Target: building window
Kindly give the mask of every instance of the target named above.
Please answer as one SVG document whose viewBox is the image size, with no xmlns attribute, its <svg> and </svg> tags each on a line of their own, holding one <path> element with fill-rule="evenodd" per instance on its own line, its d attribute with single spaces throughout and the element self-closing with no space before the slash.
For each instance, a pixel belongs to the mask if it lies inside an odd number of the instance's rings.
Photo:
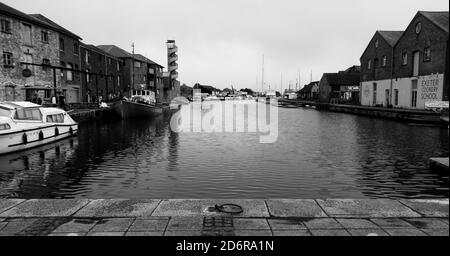
<svg viewBox="0 0 450 256">
<path fill-rule="evenodd" d="M 28 45 L 32 45 L 32 26 L 27 24 L 23 24 L 22 29 L 22 35 L 23 43 Z"/>
<path fill-rule="evenodd" d="M 398 106 L 399 102 L 399 91 L 400 90 L 396 89 L 394 91 L 394 105 L 397 106 Z"/>
<path fill-rule="evenodd" d="M 59 41 L 59 47 L 60 51 L 64 52 L 65 50 L 65 43 L 63 38 L 60 38 Z"/>
<path fill-rule="evenodd" d="M 86 52 L 85 58 L 85 62 L 88 63 L 89 63 L 90 55 L 89 57 L 89 52 Z"/>
<path fill-rule="evenodd" d="M 11 22 L 9 20 L 1 19 L 1 32 L 4 33 L 11 34 Z"/>
<path fill-rule="evenodd" d="M 386 67 L 387 63 L 387 56 L 383 56 L 382 59 L 382 67 Z"/>
<path fill-rule="evenodd" d="M 47 31 L 41 31 L 41 41 L 45 43 L 48 43 L 49 41 L 49 35 Z"/>
<path fill-rule="evenodd" d="M 378 48 L 379 46 L 379 41 L 377 39 L 375 42 L 375 48 Z"/>
<path fill-rule="evenodd" d="M 117 85 L 120 86 L 120 76 L 118 76 L 117 79 Z"/>
<path fill-rule="evenodd" d="M 419 21 L 416 25 L 415 30 L 416 34 L 420 34 L 422 27 L 421 21 L 420 23 Z"/>
<path fill-rule="evenodd" d="M 371 68 L 372 65 L 371 60 L 368 60 L 367 65 L 367 70 L 371 70 L 372 66 Z"/>
<path fill-rule="evenodd" d="M 25 53 L 24 58 L 24 62 L 27 63 L 33 63 L 33 58 L 31 54 L 27 53 Z M 26 69 L 29 69 L 34 70 L 33 66 L 30 67 L 29 65 L 26 65 Z"/>
<path fill-rule="evenodd" d="M 3 62 L 4 66 L 11 67 L 13 66 L 13 61 L 12 57 L 13 57 L 12 53 L 8 52 L 3 52 Z"/>
<path fill-rule="evenodd" d="M 374 68 L 378 68 L 379 66 L 379 60 L 380 59 L 376 58 L 374 60 Z"/>
<path fill-rule="evenodd" d="M 49 65 L 50 67 L 51 63 L 50 65 L 50 60 L 48 59 L 43 59 L 42 62 L 43 65 Z"/>
<path fill-rule="evenodd" d="M 117 62 L 117 71 L 120 71 L 120 62 Z"/>
<path fill-rule="evenodd" d="M 67 70 L 67 81 L 73 81 L 73 72 L 71 70 Z M 73 65 L 70 63 L 68 63 L 66 67 L 69 69 L 73 69 Z"/>
<path fill-rule="evenodd" d="M 74 54 L 77 55 L 79 54 L 79 47 L 78 43 L 74 43 Z"/>
<path fill-rule="evenodd" d="M 141 63 L 137 61 L 133 62 L 135 63 L 135 67 L 137 68 L 140 68 L 141 67 Z"/>
<path fill-rule="evenodd" d="M 424 53 L 423 60 L 424 62 L 428 62 L 431 61 L 431 47 L 426 47 L 424 50 L 424 51 L 423 55 Z"/>
<path fill-rule="evenodd" d="M 407 52 L 403 52 L 402 55 L 402 65 L 407 65 L 408 63 L 408 56 Z"/>
<path fill-rule="evenodd" d="M 111 65 L 112 65 L 112 59 L 110 58 L 108 58 L 108 64 Z"/>
<path fill-rule="evenodd" d="M 89 84 L 90 80 L 90 73 L 89 75 L 90 71 L 89 69 L 86 69 L 86 80 Z"/>
</svg>

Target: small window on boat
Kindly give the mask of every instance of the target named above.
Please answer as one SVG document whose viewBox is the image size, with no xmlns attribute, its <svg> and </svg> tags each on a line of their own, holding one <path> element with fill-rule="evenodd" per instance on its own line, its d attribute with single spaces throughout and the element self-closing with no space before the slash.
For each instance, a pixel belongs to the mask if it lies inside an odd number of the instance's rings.
<svg viewBox="0 0 450 256">
<path fill-rule="evenodd" d="M 56 115 L 51 115 L 47 116 L 47 122 L 50 123 L 64 123 L 64 115 L 62 114 L 54 114 Z"/>
<path fill-rule="evenodd" d="M 11 128 L 9 124 L 0 124 L 0 131 L 12 129 Z"/>
<path fill-rule="evenodd" d="M 20 109 L 17 109 L 15 115 L 14 119 L 16 120 L 29 121 L 42 121 L 42 115 L 39 109 L 37 108 L 24 108 Z"/>
<path fill-rule="evenodd" d="M 5 109 L 1 108 L 0 109 L 0 116 L 6 117 L 10 117 L 11 114 L 10 110 Z"/>
</svg>

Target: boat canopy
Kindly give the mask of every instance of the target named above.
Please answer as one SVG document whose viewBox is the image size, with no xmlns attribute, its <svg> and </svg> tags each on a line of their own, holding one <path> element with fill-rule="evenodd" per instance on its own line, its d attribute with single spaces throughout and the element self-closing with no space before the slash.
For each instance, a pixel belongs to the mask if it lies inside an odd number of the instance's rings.
<svg viewBox="0 0 450 256">
<path fill-rule="evenodd" d="M 2 107 L 7 108 L 12 110 L 18 108 L 22 108 L 37 107 L 41 107 L 40 105 L 29 102 L 2 102 L 4 103 L 0 103 L 0 107 Z"/>
</svg>

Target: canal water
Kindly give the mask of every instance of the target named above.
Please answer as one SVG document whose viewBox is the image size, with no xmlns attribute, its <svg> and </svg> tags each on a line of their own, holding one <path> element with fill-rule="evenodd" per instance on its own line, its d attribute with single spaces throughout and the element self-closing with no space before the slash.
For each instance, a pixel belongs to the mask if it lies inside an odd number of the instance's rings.
<svg viewBox="0 0 450 256">
<path fill-rule="evenodd" d="M 278 108 L 278 140 L 271 144 L 260 144 L 258 133 L 174 133 L 170 127 L 170 116 L 148 119 L 87 123 L 79 125 L 79 136 L 29 151 L 0 157 L 0 197 L 7 198 L 214 198 L 220 199 L 243 198 L 253 199 L 266 198 L 449 198 L 449 173 L 429 170 L 427 164 L 429 157 L 449 156 L 449 134 L 447 128 L 415 125 L 387 120 L 301 108 L 297 109 Z"/>
</svg>

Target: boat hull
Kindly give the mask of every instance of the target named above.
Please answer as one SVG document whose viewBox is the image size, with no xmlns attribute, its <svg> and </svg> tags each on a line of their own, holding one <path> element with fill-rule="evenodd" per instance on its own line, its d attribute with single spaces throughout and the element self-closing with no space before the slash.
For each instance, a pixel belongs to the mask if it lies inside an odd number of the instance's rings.
<svg viewBox="0 0 450 256">
<path fill-rule="evenodd" d="M 0 155 L 3 155 L 26 150 L 42 146 L 48 144 L 73 136 L 77 134 L 78 128 L 78 124 L 56 124 L 52 125 L 44 125 L 39 127 L 17 131 L 13 131 L 5 133 L 0 133 Z"/>
<path fill-rule="evenodd" d="M 143 104 L 125 101 L 119 101 L 115 103 L 114 103 L 113 107 L 116 113 L 123 119 L 133 118 L 144 117 L 152 117 L 157 116 L 163 114 L 163 109 L 159 107 Z"/>
</svg>

